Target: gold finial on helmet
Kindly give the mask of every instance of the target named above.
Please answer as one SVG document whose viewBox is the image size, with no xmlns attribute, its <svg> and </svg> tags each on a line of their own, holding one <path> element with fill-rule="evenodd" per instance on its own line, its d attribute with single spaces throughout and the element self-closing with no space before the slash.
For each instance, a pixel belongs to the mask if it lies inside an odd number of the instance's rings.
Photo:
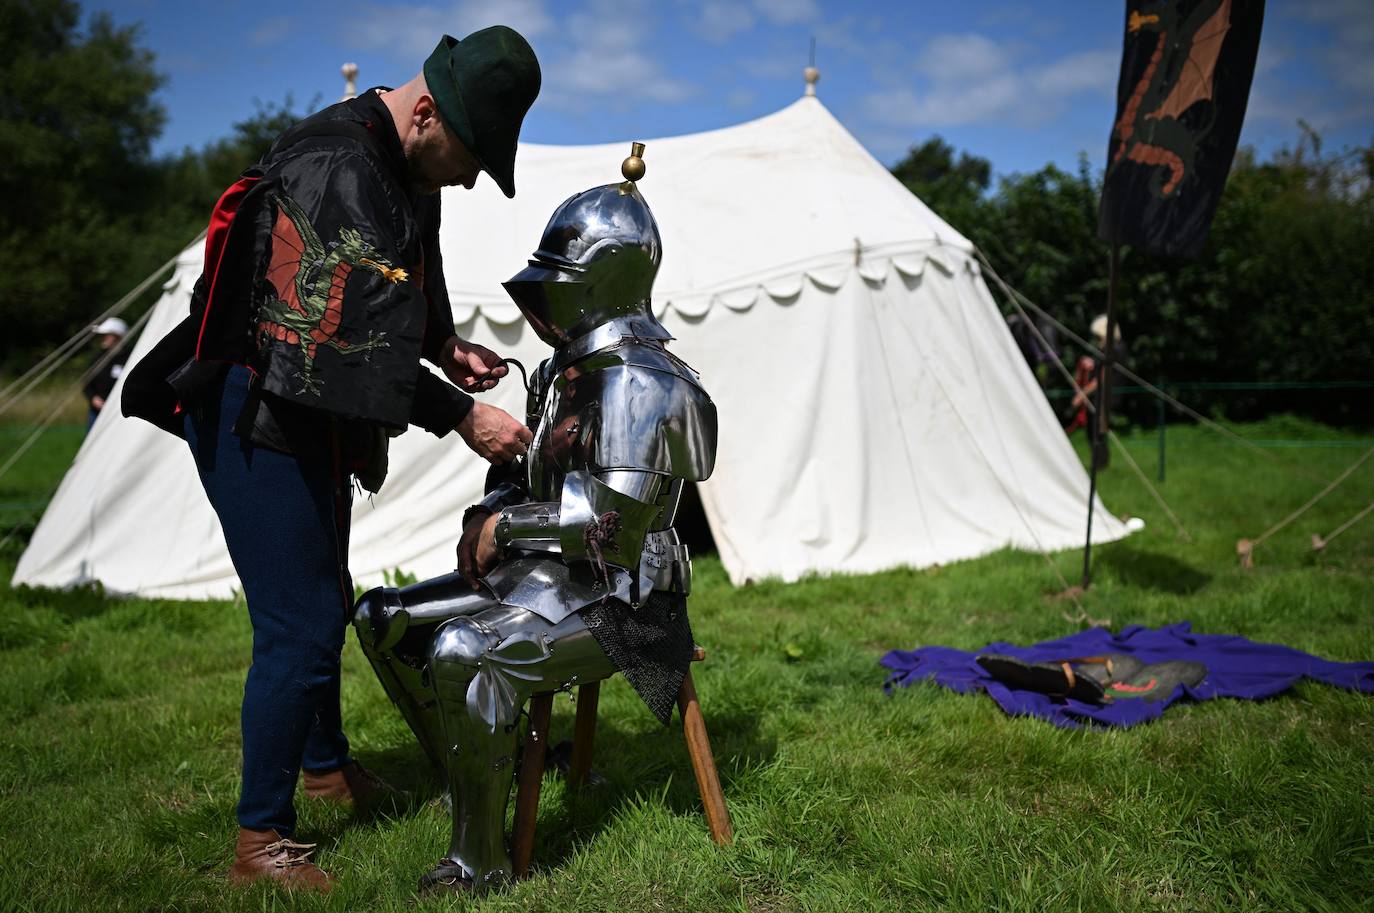
<svg viewBox="0 0 1374 913">
<path fill-rule="evenodd" d="M 622 162 L 621 169 L 623 177 L 629 182 L 636 182 L 644 177 L 646 171 L 646 167 L 642 157 L 645 149 L 645 144 L 640 142 L 632 142 L 631 154 Z"/>
</svg>

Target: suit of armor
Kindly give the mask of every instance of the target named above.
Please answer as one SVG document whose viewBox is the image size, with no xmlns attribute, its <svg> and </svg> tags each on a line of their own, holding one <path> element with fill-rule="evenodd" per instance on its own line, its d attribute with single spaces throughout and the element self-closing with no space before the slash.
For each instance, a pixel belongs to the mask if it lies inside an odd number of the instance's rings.
<svg viewBox="0 0 1374 913">
<path fill-rule="evenodd" d="M 573 195 L 556 210 L 528 267 L 504 284 L 534 330 L 555 349 L 531 379 L 528 409 L 534 439 L 525 463 L 492 470 L 485 499 L 469 511 L 497 513 L 495 536 L 502 561 L 473 588 L 457 573 L 398 589 L 374 589 L 359 600 L 353 620 L 365 653 L 436 767 L 446 776 L 452 800 L 452 838 L 447 858 L 421 882 L 491 887 L 512 875 L 502 828 L 517 752 L 517 721 L 531 694 L 569 688 L 622 671 L 665 723 L 693 649 L 684 607 L 691 580 L 690 559 L 672 527 L 683 482 L 705 480 L 714 468 L 716 409 L 693 371 L 664 348 L 671 336 L 651 313 L 649 296 L 662 253 L 657 223 L 632 179 Z M 627 178 L 643 174 L 634 170 L 635 155 L 623 167 Z"/>
</svg>

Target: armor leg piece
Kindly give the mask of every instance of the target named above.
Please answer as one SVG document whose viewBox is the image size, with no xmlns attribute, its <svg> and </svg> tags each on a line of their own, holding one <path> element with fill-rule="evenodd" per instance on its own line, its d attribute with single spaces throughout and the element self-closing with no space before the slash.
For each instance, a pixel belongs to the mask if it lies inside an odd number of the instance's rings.
<svg viewBox="0 0 1374 913">
<path fill-rule="evenodd" d="M 522 608 L 498 606 L 443 622 L 430 646 L 430 679 L 437 698 L 445 745 L 444 759 L 452 799 L 453 829 L 448 858 L 458 865 L 480 890 L 510 880 L 513 866 L 504 841 L 504 820 L 513 774 L 520 709 L 533 693 L 564 688 L 610 676 L 616 670 L 577 614 L 553 624 Z"/>
<path fill-rule="evenodd" d="M 461 615 L 490 608 L 496 604 L 490 597 L 472 590 L 458 574 L 451 574 L 402 588 L 376 588 L 360 597 L 354 608 L 353 622 L 361 646 L 389 697 L 399 710 L 441 777 L 446 776 L 445 740 L 437 702 L 426 671 L 430 644 L 440 623 Z"/>
</svg>

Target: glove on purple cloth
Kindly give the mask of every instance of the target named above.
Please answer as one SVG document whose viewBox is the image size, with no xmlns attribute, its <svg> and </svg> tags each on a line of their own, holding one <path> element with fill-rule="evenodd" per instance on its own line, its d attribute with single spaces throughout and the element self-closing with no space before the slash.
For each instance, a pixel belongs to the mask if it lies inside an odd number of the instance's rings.
<svg viewBox="0 0 1374 913">
<path fill-rule="evenodd" d="M 1007 714 L 1036 716 L 1062 727 L 1076 727 L 1085 721 L 1127 727 L 1156 718 L 1169 706 L 1184 696 L 1198 701 L 1224 697 L 1258 700 L 1286 691 L 1303 677 L 1349 689 L 1374 693 L 1374 662 L 1341 663 L 1325 660 L 1283 645 L 1258 643 L 1237 635 L 1194 634 L 1188 621 L 1153 629 L 1131 625 L 1115 635 L 1100 627 L 1027 647 L 998 642 L 973 653 L 939 646 L 889 651 L 879 663 L 892 671 L 884 684 L 887 690 L 927 678 L 958 692 L 986 691 Z M 991 678 L 974 660 L 981 653 L 1008 654 L 1032 663 L 1114 653 L 1131 654 L 1147 664 L 1179 659 L 1205 664 L 1209 672 L 1197 687 L 1179 686 L 1164 700 L 1120 699 L 1101 706 L 1011 688 Z"/>
</svg>

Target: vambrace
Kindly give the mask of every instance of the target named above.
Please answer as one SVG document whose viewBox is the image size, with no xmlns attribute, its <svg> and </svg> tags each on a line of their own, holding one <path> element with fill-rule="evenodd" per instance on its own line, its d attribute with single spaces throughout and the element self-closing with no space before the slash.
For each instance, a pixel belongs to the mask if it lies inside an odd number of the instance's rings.
<svg viewBox="0 0 1374 913">
<path fill-rule="evenodd" d="M 667 477 L 660 473 L 638 470 L 616 470 L 595 474 L 585 471 L 569 472 L 563 481 L 561 501 L 557 502 L 538 502 L 508 507 L 502 510 L 494 533 L 499 547 L 560 553 L 566 562 L 579 560 L 612 564 L 633 572 L 637 571 L 646 536 L 663 511 L 658 501 L 661 484 Z"/>
<path fill-rule="evenodd" d="M 466 527 L 473 514 L 479 510 L 489 513 L 496 514 L 513 505 L 518 504 L 526 499 L 527 495 L 523 488 L 511 482 L 503 482 L 493 488 L 476 504 L 468 508 L 464 513 L 461 526 Z"/>
</svg>

